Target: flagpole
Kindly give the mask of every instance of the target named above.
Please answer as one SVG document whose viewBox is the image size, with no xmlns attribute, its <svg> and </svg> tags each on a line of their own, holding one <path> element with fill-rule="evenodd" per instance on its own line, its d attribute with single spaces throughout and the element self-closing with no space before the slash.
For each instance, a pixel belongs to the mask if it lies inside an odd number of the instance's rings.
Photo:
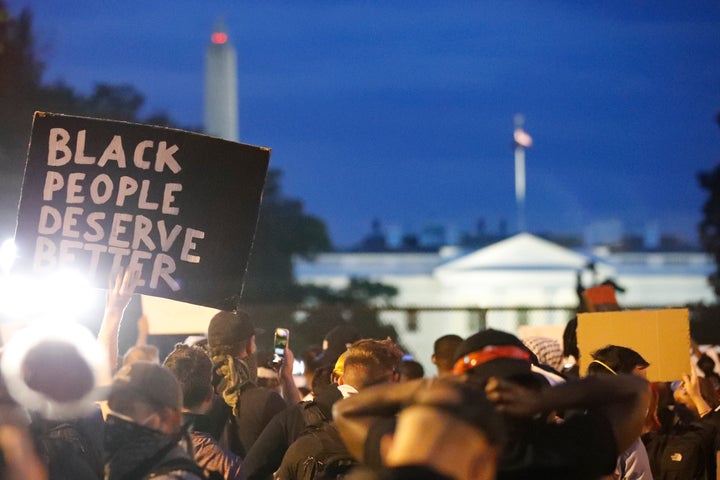
<svg viewBox="0 0 720 480">
<path fill-rule="evenodd" d="M 524 122 L 524 118 L 522 114 L 516 114 L 514 118 L 515 127 L 514 132 L 515 183 L 515 191 L 518 220 L 518 232 L 526 232 L 525 204 L 526 186 L 525 157 L 525 149 L 532 145 L 532 138 L 523 130 Z"/>
</svg>

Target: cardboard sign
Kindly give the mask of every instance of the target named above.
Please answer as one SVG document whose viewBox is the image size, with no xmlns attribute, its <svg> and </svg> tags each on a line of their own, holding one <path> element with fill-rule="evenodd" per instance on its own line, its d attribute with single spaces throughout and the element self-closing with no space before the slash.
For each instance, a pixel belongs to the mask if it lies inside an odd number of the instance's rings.
<svg viewBox="0 0 720 480">
<path fill-rule="evenodd" d="M 142 314 L 148 319 L 149 334 L 154 335 L 183 334 L 191 334 L 206 335 L 208 326 L 212 318 L 219 310 L 203 306 L 168 300 L 163 298 L 141 295 Z"/>
<path fill-rule="evenodd" d="M 579 314 L 577 334 L 580 356 L 580 371 L 585 374 L 589 364 L 592 360 L 591 353 L 608 345 L 615 345 L 627 347 L 636 351 L 651 364 L 647 369 L 648 381 L 671 381 L 680 380 L 683 374 L 690 372 L 690 349 L 689 318 L 688 309 L 664 309 L 648 311 L 626 311 Z"/>
<path fill-rule="evenodd" d="M 94 285 L 107 289 L 110 272 L 120 266 L 141 271 L 141 283 L 136 292 L 220 309 L 233 309 L 237 303 L 253 240 L 262 191 L 269 161 L 270 149 L 245 145 L 174 129 L 37 112 L 34 118 L 19 209 L 15 240 L 19 253 L 14 270 L 42 274 L 61 268 L 71 268 L 86 275 Z"/>
</svg>

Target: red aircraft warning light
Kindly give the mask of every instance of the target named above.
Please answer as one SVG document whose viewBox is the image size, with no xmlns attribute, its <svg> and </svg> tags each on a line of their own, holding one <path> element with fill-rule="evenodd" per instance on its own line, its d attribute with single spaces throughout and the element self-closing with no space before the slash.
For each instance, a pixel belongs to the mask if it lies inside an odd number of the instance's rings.
<svg viewBox="0 0 720 480">
<path fill-rule="evenodd" d="M 222 32 L 214 32 L 211 37 L 211 42 L 214 44 L 223 44 L 227 43 L 228 37 L 226 33 Z"/>
</svg>

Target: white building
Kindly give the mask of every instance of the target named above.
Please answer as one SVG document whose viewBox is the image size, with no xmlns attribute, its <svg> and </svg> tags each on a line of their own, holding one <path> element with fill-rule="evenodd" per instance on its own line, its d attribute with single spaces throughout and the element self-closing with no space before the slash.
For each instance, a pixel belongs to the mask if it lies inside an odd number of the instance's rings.
<svg viewBox="0 0 720 480">
<path fill-rule="evenodd" d="M 626 293 L 618 293 L 618 301 L 623 308 L 680 306 L 697 302 L 713 303 L 715 299 L 712 289 L 707 283 L 707 277 L 715 268 L 711 258 L 703 253 L 610 253 L 600 249 L 591 254 L 574 251 L 527 233 L 522 233 L 472 252 L 464 253 L 449 248 L 435 253 L 323 253 L 311 261 L 295 259 L 295 273 L 298 281 L 342 288 L 354 276 L 395 286 L 400 291 L 392 303 L 399 307 L 415 307 L 419 309 L 417 329 L 412 329 L 404 312 L 384 312 L 381 319 L 394 325 L 403 342 L 430 373 L 435 373 L 429 361 L 434 339 L 451 332 L 465 337 L 477 330 L 480 324 L 477 313 L 459 310 L 463 308 L 487 308 L 486 326 L 516 332 L 520 325 L 564 325 L 577 305 L 576 285 L 578 273 L 585 287 L 610 278 L 626 289 Z M 422 312 L 422 307 L 440 307 L 457 310 Z"/>
</svg>

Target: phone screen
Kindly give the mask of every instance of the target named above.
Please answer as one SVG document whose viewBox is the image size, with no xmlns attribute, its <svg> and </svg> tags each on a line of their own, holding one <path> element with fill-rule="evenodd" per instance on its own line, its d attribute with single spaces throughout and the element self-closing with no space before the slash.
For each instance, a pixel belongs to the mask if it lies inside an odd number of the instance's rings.
<svg viewBox="0 0 720 480">
<path fill-rule="evenodd" d="M 289 331 L 283 328 L 277 328 L 275 332 L 274 347 L 274 353 L 279 356 L 283 356 L 288 343 Z"/>
</svg>

